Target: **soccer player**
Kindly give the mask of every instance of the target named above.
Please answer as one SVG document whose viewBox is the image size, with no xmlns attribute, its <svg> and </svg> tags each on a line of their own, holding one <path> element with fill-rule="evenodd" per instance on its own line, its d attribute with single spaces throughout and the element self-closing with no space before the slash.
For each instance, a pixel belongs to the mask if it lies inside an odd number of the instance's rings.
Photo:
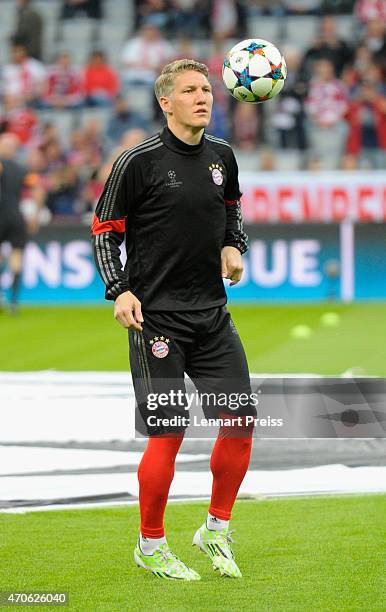
<svg viewBox="0 0 386 612">
<path fill-rule="evenodd" d="M 183 405 L 158 406 L 156 414 L 163 422 L 150 422 L 146 401 L 148 394 L 184 390 L 184 373 L 188 374 L 199 392 L 213 392 L 218 396 L 220 389 L 250 394 L 250 383 L 246 357 L 238 334 L 227 310 L 223 278 L 231 279 L 231 286 L 240 281 L 243 269 L 242 254 L 247 250 L 247 238 L 242 225 L 237 164 L 231 147 L 224 141 L 204 133 L 210 121 L 213 98 L 206 65 L 183 58 L 166 65 L 155 83 L 155 93 L 168 125 L 159 133 L 120 155 L 114 165 L 96 209 L 93 224 L 95 262 L 106 285 L 106 298 L 115 301 L 114 314 L 117 321 L 129 330 L 130 362 L 139 415 L 149 439 L 138 469 L 140 516 L 140 535 L 134 554 L 136 564 L 162 578 L 197 580 L 201 577 L 172 553 L 166 540 L 163 519 L 170 486 L 173 479 L 175 459 L 182 442 L 186 425 L 168 426 L 168 419 L 186 414 Z M 215 570 L 232 577 L 241 577 L 231 546 L 231 539 L 228 529 L 233 505 L 249 464 L 252 442 L 252 430 L 244 416 L 256 414 L 254 406 L 249 403 L 235 410 L 203 405 L 204 414 L 209 417 L 225 415 L 242 418 L 240 424 L 224 419 L 211 455 L 210 466 L 213 476 L 212 494 L 207 519 L 194 535 L 193 543 L 208 555 Z M 123 271 L 120 259 L 120 244 L 126 239 L 127 262 Z"/>
</svg>

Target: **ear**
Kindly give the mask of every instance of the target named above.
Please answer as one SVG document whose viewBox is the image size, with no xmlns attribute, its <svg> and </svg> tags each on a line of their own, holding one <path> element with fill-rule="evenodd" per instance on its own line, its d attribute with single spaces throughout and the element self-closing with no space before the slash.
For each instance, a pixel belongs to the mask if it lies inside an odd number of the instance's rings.
<svg viewBox="0 0 386 612">
<path fill-rule="evenodd" d="M 171 100 L 169 97 L 165 96 L 161 96 L 159 100 L 159 103 L 161 108 L 164 113 L 172 114 L 173 105 Z"/>
</svg>

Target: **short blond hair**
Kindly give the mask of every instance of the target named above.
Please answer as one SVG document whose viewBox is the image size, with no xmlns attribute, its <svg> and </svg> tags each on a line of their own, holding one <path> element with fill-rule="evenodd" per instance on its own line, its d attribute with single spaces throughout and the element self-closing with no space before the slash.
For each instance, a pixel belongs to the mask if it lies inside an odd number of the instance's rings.
<svg viewBox="0 0 386 612">
<path fill-rule="evenodd" d="M 164 66 L 163 70 L 156 80 L 154 87 L 155 95 L 159 103 L 160 97 L 165 96 L 169 97 L 174 89 L 176 76 L 186 71 L 196 71 L 202 74 L 208 79 L 209 73 L 209 68 L 204 64 L 191 59 L 179 59 L 181 60 L 176 60 Z"/>
</svg>

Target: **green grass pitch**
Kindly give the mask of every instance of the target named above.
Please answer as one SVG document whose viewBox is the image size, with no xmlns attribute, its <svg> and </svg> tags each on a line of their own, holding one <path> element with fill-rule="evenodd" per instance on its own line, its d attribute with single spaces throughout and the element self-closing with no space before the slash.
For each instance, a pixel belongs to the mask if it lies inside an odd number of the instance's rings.
<svg viewBox="0 0 386 612">
<path fill-rule="evenodd" d="M 348 305 L 320 303 L 303 305 L 283 305 L 231 306 L 230 310 L 245 346 L 251 372 L 294 373 L 308 372 L 327 375 L 339 374 L 351 368 L 358 368 L 358 374 L 386 376 L 386 361 L 384 357 L 384 340 L 386 332 L 386 303 L 357 303 Z M 8 348 L 0 354 L 0 371 L 37 370 L 47 369 L 68 370 L 125 370 L 128 366 L 128 353 L 126 332 L 113 319 L 111 306 L 77 306 L 31 307 L 23 306 L 19 316 L 11 317 L 5 313 L 0 313 L 0 332 L 3 346 Z M 325 328 L 321 325 L 320 317 L 331 310 L 340 314 L 340 324 L 336 327 Z M 307 339 L 292 338 L 290 331 L 296 325 L 307 325 L 313 334 Z"/>
<path fill-rule="evenodd" d="M 230 579 L 213 572 L 208 558 L 190 545 L 194 530 L 201 524 L 206 514 L 207 504 L 203 502 L 171 504 L 166 510 L 166 526 L 169 543 L 177 554 L 201 574 L 201 582 L 178 583 L 158 579 L 135 566 L 132 554 L 137 535 L 138 508 L 134 506 L 105 509 L 43 512 L 17 515 L 0 515 L 1 546 L 0 591 L 69 591 L 70 610 L 75 612 L 176 611 L 207 610 L 211 612 L 230 610 L 269 612 L 371 612 L 384 610 L 386 584 L 385 561 L 385 533 L 386 495 L 368 495 L 255 501 L 240 500 L 235 507 L 232 525 L 236 530 L 235 556 L 243 573 L 243 579 Z M 42 605 L 43 610 L 54 608 Z"/>
</svg>

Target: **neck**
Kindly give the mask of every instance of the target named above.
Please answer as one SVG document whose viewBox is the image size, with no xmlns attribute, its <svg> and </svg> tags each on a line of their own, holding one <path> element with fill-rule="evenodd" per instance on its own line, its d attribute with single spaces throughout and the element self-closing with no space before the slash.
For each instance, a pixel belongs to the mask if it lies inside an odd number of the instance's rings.
<svg viewBox="0 0 386 612">
<path fill-rule="evenodd" d="M 170 119 L 167 124 L 169 129 L 178 139 L 187 144 L 191 145 L 195 145 L 199 144 L 202 138 L 204 132 L 204 128 L 193 127 L 189 126 L 185 126 L 180 124 L 176 124 Z"/>
</svg>

